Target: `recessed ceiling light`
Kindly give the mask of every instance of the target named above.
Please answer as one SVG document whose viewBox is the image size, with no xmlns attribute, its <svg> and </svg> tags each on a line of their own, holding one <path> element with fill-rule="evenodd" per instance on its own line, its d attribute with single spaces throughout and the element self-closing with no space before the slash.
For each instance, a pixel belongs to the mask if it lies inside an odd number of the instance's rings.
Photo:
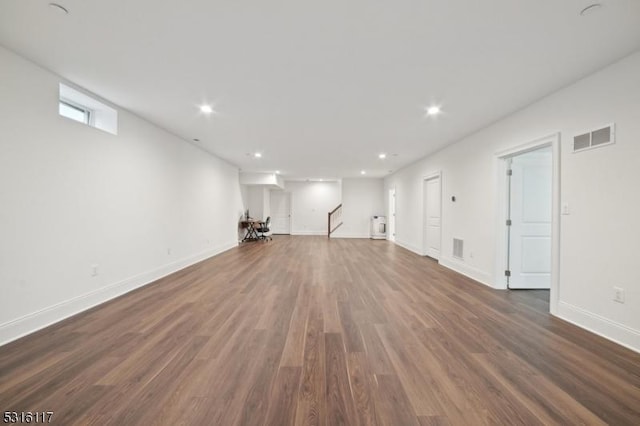
<svg viewBox="0 0 640 426">
<path fill-rule="evenodd" d="M 49 3 L 49 7 L 58 12 L 65 15 L 69 13 L 68 9 L 61 5 L 57 3 Z"/>
<path fill-rule="evenodd" d="M 580 15 L 583 16 L 594 12 L 602 8 L 602 4 L 598 3 L 594 3 L 584 8 L 580 11 Z"/>
<path fill-rule="evenodd" d="M 360 174 L 363 175 L 367 174 L 366 173 L 366 171 L 365 170 L 361 170 Z"/>
<path fill-rule="evenodd" d="M 320 177 L 319 182 L 323 182 L 323 179 L 321 178 Z"/>
<path fill-rule="evenodd" d="M 206 114 L 210 114 L 214 112 L 213 107 L 210 105 L 205 104 L 200 106 L 200 110 L 201 112 Z"/>
<path fill-rule="evenodd" d="M 277 170 L 276 169 L 275 174 L 280 174 L 280 172 L 281 171 Z"/>
<path fill-rule="evenodd" d="M 196 138 L 194 138 L 193 141 L 196 142 L 200 142 L 200 139 Z"/>
<path fill-rule="evenodd" d="M 255 152 L 257 153 L 254 153 L 254 157 L 257 158 L 261 158 L 262 156 L 263 155 L 259 152 Z"/>
<path fill-rule="evenodd" d="M 385 153 L 381 153 L 378 155 L 379 159 L 384 159 L 386 158 L 386 154 Z"/>
<path fill-rule="evenodd" d="M 427 108 L 426 111 L 427 115 L 432 116 L 438 115 L 441 111 L 441 109 L 439 106 L 435 106 L 435 105 Z"/>
</svg>

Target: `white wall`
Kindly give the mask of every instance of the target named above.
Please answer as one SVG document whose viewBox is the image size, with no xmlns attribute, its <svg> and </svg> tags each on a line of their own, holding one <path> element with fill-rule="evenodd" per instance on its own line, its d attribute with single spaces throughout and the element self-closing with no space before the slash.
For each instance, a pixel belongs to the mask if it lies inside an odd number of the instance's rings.
<svg viewBox="0 0 640 426">
<path fill-rule="evenodd" d="M 332 237 L 343 238 L 370 238 L 370 220 L 373 215 L 385 215 L 384 202 L 384 180 L 380 178 L 346 178 L 342 180 L 342 205 L 343 203 L 342 215 L 343 225 L 332 234 Z"/>
<path fill-rule="evenodd" d="M 271 198 L 271 189 L 265 187 L 264 189 L 263 187 L 262 206 L 262 214 L 261 218 L 266 220 L 267 217 L 270 216 Z"/>
<path fill-rule="evenodd" d="M 270 199 L 271 185 L 267 186 L 263 185 L 241 185 L 244 196 L 244 204 L 249 211 L 251 216 L 256 219 L 266 219 L 266 217 L 270 215 Z"/>
<path fill-rule="evenodd" d="M 243 210 L 237 169 L 228 164 L 119 108 L 119 135 L 115 136 L 58 116 L 58 77 L 0 47 L 0 238 L 0 239 L 0 343 L 9 341 L 200 260 L 237 245 L 237 222 Z M 98 276 L 92 276 L 92 265 L 98 265 Z"/>
<path fill-rule="evenodd" d="M 311 182 L 285 181 L 285 191 L 291 192 L 291 231 L 292 235 L 326 235 L 327 231 L 327 214 L 341 203 L 341 187 L 340 182 L 336 181 L 328 182 Z"/>
<path fill-rule="evenodd" d="M 239 174 L 239 180 L 242 185 L 268 185 L 274 188 L 284 188 L 284 183 L 282 177 L 277 175 L 274 173 L 252 173 L 244 172 Z"/>
<path fill-rule="evenodd" d="M 247 199 L 246 208 L 249 210 L 251 217 L 259 219 L 263 218 L 264 204 L 264 195 L 265 189 L 261 186 L 247 186 Z"/>
<path fill-rule="evenodd" d="M 570 204 L 571 215 L 561 216 L 560 249 L 560 281 L 558 315 L 636 350 L 640 350 L 640 283 L 636 271 L 637 259 L 640 254 L 637 243 L 640 238 L 640 192 L 637 187 L 640 176 L 640 52 L 629 57 L 502 120 L 462 140 L 450 147 L 401 170 L 385 179 L 385 188 L 395 187 L 397 192 L 397 242 L 416 252 L 421 252 L 423 233 L 415 230 L 416 224 L 422 225 L 422 176 L 442 170 L 443 205 L 442 228 L 442 263 L 489 285 L 496 281 L 497 187 L 497 169 L 496 152 L 528 142 L 555 132 L 561 132 L 561 200 Z M 617 141 L 614 145 L 575 154 L 571 152 L 573 135 L 612 122 L 616 123 Z M 453 237 L 465 239 L 465 252 L 473 251 L 474 257 L 461 262 L 451 259 Z M 620 304 L 613 301 L 613 285 L 626 289 L 626 304 Z M 450 202 L 451 195 L 456 195 L 457 203 Z"/>
</svg>

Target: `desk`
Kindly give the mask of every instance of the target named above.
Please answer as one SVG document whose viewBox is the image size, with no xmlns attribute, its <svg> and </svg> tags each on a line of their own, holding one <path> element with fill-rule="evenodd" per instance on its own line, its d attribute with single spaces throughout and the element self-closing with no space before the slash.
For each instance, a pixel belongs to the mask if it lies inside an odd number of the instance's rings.
<svg viewBox="0 0 640 426">
<path fill-rule="evenodd" d="M 256 228 L 260 228 L 265 221 L 254 219 L 248 219 L 240 222 L 242 227 L 247 229 L 246 233 L 242 241 L 243 242 L 252 241 L 256 241 L 260 239 L 256 230 Z"/>
</svg>

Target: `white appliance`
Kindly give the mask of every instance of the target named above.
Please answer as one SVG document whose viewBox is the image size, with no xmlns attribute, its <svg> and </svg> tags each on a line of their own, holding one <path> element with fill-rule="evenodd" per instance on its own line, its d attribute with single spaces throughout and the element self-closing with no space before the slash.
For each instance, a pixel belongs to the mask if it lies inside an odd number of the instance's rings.
<svg viewBox="0 0 640 426">
<path fill-rule="evenodd" d="M 370 234 L 371 232 L 371 239 L 386 239 L 386 218 L 383 216 L 373 216 L 371 219 Z"/>
</svg>

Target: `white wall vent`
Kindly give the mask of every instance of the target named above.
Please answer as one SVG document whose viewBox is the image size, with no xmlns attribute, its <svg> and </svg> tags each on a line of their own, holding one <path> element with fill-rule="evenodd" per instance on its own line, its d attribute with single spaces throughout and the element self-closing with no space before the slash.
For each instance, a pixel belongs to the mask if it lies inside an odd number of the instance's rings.
<svg viewBox="0 0 640 426">
<path fill-rule="evenodd" d="M 461 239 L 454 238 L 453 241 L 453 256 L 454 258 L 463 259 L 463 254 L 464 250 L 463 247 L 464 241 Z"/>
<path fill-rule="evenodd" d="M 609 124 L 611 125 L 574 136 L 573 152 L 577 152 L 589 149 L 611 144 L 615 143 L 615 133 L 614 124 Z"/>
</svg>

